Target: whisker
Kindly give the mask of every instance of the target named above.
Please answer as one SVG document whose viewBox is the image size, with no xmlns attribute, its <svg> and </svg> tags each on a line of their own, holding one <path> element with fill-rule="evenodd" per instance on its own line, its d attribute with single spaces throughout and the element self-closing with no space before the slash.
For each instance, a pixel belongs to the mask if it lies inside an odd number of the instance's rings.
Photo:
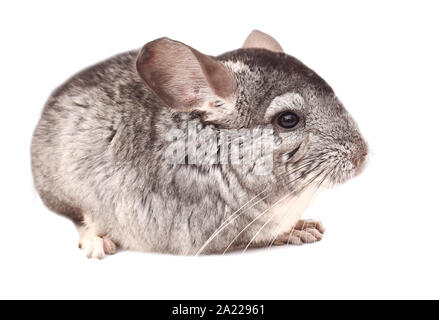
<svg viewBox="0 0 439 320">
<path fill-rule="evenodd" d="M 197 252 L 194 256 L 198 256 L 217 235 L 229 224 L 238 217 L 235 217 L 240 210 L 241 210 L 248 204 L 254 200 L 258 197 L 264 192 L 267 190 L 265 188 L 264 190 L 248 201 L 225 220 L 214 232 Z M 257 204 L 259 202 L 265 198 L 262 198 L 257 202 L 250 207 L 250 208 Z"/>
<path fill-rule="evenodd" d="M 269 193 L 262 198 L 257 201 L 240 213 L 239 214 L 237 213 L 241 210 L 248 204 L 259 196 L 267 190 L 265 189 L 256 196 L 250 200 L 225 220 L 209 238 L 197 252 L 195 255 L 197 256 L 201 254 L 201 253 L 214 238 L 228 226 L 234 221 L 241 216 L 244 212 L 253 207 L 260 202 L 266 199 L 270 194 L 271 193 Z M 296 181 L 302 177 L 295 178 L 292 182 Z M 309 162 L 312 163 L 312 161 Z M 227 251 L 228 247 L 226 250 Z"/>
<path fill-rule="evenodd" d="M 258 198 L 268 190 L 266 188 L 248 201 L 233 213 L 217 228 L 200 248 L 195 255 L 200 255 L 207 246 L 226 228 L 247 211 L 266 199 L 271 195 L 273 191 L 267 193 L 259 199 Z M 323 153 L 311 158 L 307 158 L 305 162 L 300 164 L 300 166 L 288 170 L 278 177 L 280 178 L 284 178 L 292 175 L 309 166 L 301 175 L 286 184 L 289 185 L 299 180 L 322 165 L 327 159 L 320 158 L 322 155 L 328 155 Z M 222 254 L 225 254 L 242 233 L 250 227 L 254 222 L 265 214 L 278 203 L 286 198 L 295 192 L 294 189 L 261 213 L 241 230 L 232 240 L 230 244 L 226 248 Z M 301 189 L 298 194 L 299 194 L 321 175 L 324 170 L 322 170 Z M 244 251 L 250 246 L 252 242 L 261 231 L 266 224 L 274 218 L 272 216 L 255 235 L 246 247 Z M 324 180 L 324 178 L 313 193 L 313 194 L 317 191 Z M 274 242 L 276 237 L 270 242 L 270 247 Z M 314 166 L 315 160 L 320 159 Z M 254 202 L 257 198 L 258 200 Z M 283 219 L 284 222 L 285 217 Z"/>
<path fill-rule="evenodd" d="M 200 254 L 215 237 L 229 225 L 234 221 L 240 217 L 243 213 L 249 209 L 253 208 L 255 205 L 264 200 L 271 194 L 269 193 L 262 198 L 257 201 L 243 211 L 238 215 L 237 214 L 243 207 L 260 195 L 266 191 L 266 189 L 262 190 L 258 195 L 248 202 L 242 207 L 236 211 L 224 222 L 222 224 L 209 238 L 203 246 L 197 251 L 196 256 Z M 291 181 L 294 182 L 300 179 L 302 177 L 299 177 L 293 180 Z M 233 241 L 236 240 L 235 238 Z M 228 247 L 226 250 L 227 251 Z"/>
<path fill-rule="evenodd" d="M 279 235 L 280 235 L 280 231 L 285 225 L 285 221 L 291 211 L 292 208 L 293 210 L 296 204 L 296 202 L 295 201 L 292 205 L 288 206 L 288 207 L 285 211 L 284 216 L 276 231 L 274 236 L 266 247 L 267 248 L 271 248 Z M 312 193 L 312 194 L 307 197 L 307 200 L 309 200 L 313 198 L 317 192 L 318 188 L 316 188 Z M 301 194 L 297 195 L 300 196 L 300 195 Z"/>
<path fill-rule="evenodd" d="M 233 238 L 231 242 L 226 248 L 223 253 L 224 255 L 227 251 L 240 235 L 252 225 L 257 219 L 261 217 L 267 212 L 274 206 L 278 203 L 282 201 L 290 195 L 293 191 L 289 193 L 288 193 L 283 197 L 277 201 L 275 203 L 265 210 L 254 219 L 248 224 Z"/>
<path fill-rule="evenodd" d="M 332 169 L 328 171 L 328 172 L 320 182 L 318 185 L 316 190 L 314 191 L 316 192 L 318 191 L 323 183 L 330 175 L 332 176 L 334 174 L 335 170 L 340 162 L 340 161 L 336 163 Z M 293 226 L 290 231 L 288 238 L 288 243 L 289 243 L 291 236 L 294 230 L 294 226 Z"/>
<path fill-rule="evenodd" d="M 324 161 L 323 160 L 319 162 L 314 166 L 308 170 L 301 173 L 301 174 L 298 178 L 293 180 L 286 183 L 286 186 L 288 186 L 295 182 L 299 179 L 304 177 L 308 174 L 317 169 Z"/>
<path fill-rule="evenodd" d="M 324 171 L 325 170 L 321 170 L 312 180 L 303 187 L 298 195 L 298 196 L 316 180 Z M 281 224 L 275 233 L 275 235 L 272 239 L 267 247 L 270 248 L 271 248 L 276 239 L 279 235 L 279 231 L 283 225 Z M 312 199 L 318 191 L 319 187 L 322 184 L 319 184 L 314 190 L 308 198 L 308 199 Z M 289 235 L 288 240 L 290 239 L 292 231 L 295 228 L 293 227 Z M 284 221 L 285 221 L 285 217 L 288 215 L 288 211 L 287 211 L 283 220 Z M 290 208 L 291 207 L 287 208 L 290 209 Z"/>
<path fill-rule="evenodd" d="M 224 255 L 227 251 L 240 235 L 251 226 L 254 222 L 265 214 L 270 210 L 277 204 L 296 192 L 295 190 L 291 190 L 293 191 L 289 192 L 284 196 L 273 204 L 268 208 L 265 210 L 255 218 L 248 224 L 233 238 L 231 242 L 226 248 L 223 253 Z M 318 176 L 317 174 L 317 176 L 313 178 L 310 182 L 306 184 L 302 190 L 300 192 L 316 179 Z"/>
<path fill-rule="evenodd" d="M 273 214 L 262 226 L 255 234 L 244 249 L 243 248 L 243 253 L 247 252 L 246 251 L 257 236 L 264 228 L 267 224 L 273 220 L 273 218 L 277 216 L 277 214 Z"/>
</svg>

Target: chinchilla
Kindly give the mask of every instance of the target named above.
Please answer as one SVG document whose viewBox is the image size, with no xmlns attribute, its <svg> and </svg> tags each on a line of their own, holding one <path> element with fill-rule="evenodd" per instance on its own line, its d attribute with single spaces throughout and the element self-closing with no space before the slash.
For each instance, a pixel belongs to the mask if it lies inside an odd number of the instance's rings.
<svg viewBox="0 0 439 320">
<path fill-rule="evenodd" d="M 223 253 L 235 250 L 275 245 L 312 243 L 321 239 L 324 229 L 320 221 L 300 220 L 303 212 L 319 190 L 341 183 L 357 175 L 365 165 L 367 147 L 356 124 L 327 83 L 314 72 L 298 60 L 284 53 L 278 42 L 266 34 L 256 30 L 249 35 L 242 48 L 214 57 L 206 55 L 180 42 L 162 38 L 147 43 L 142 49 L 120 54 L 80 72 L 54 91 L 46 104 L 34 133 L 31 149 L 32 168 L 35 185 L 45 205 L 53 211 L 71 219 L 80 233 L 79 245 L 88 257 L 99 258 L 116 252 L 116 248 L 187 255 Z"/>
</svg>

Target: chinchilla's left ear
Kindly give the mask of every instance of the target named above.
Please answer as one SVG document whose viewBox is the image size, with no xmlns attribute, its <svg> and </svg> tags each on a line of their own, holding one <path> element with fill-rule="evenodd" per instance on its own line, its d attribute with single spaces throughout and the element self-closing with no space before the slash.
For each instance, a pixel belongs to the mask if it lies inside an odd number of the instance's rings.
<svg viewBox="0 0 439 320">
<path fill-rule="evenodd" d="M 267 34 L 262 32 L 258 30 L 253 30 L 247 38 L 242 47 L 243 48 L 260 48 L 268 50 L 275 52 L 279 52 L 283 53 L 284 52 L 282 48 L 278 42 L 272 37 Z"/>
</svg>

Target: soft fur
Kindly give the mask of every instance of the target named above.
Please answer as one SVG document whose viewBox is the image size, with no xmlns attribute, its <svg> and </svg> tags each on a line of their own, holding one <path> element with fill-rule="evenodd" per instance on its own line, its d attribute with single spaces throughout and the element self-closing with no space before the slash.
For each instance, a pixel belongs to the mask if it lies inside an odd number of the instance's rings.
<svg viewBox="0 0 439 320">
<path fill-rule="evenodd" d="M 246 47 L 213 58 L 203 55 L 194 49 L 168 39 L 159 39 L 145 46 L 140 55 L 138 50 L 117 55 L 77 74 L 55 91 L 46 104 L 32 141 L 32 167 L 36 188 L 48 208 L 73 220 L 82 233 L 93 239 L 87 243 L 88 256 L 100 258 L 104 255 L 102 247 L 94 250 L 90 243 L 100 246 L 115 244 L 122 248 L 179 254 L 220 253 L 239 248 L 267 246 L 276 243 L 310 242 L 319 239 L 322 226 L 307 227 L 305 237 L 295 231 L 301 214 L 320 187 L 343 182 L 360 172 L 364 165 L 367 147 L 354 122 L 327 83 L 298 60 L 282 52 L 280 46 L 271 37 L 264 48 L 264 34 L 256 31 Z M 196 121 L 200 128 L 209 127 L 214 130 L 264 127 L 273 123 L 274 116 L 284 110 L 293 110 L 300 115 L 300 123 L 293 131 L 287 132 L 274 128 L 277 146 L 274 152 L 274 167 L 270 175 L 256 175 L 251 168 L 228 164 L 202 165 L 165 163 L 164 152 L 170 142 L 165 139 L 166 132 L 174 128 L 185 129 L 188 120 Z M 185 57 L 178 62 L 172 61 L 172 54 L 162 46 L 175 47 Z M 185 73 L 188 68 L 195 68 L 190 77 L 198 77 L 196 89 Z M 144 50 L 152 50 L 160 59 L 153 60 Z M 256 43 L 258 48 L 248 47 Z"/>
</svg>

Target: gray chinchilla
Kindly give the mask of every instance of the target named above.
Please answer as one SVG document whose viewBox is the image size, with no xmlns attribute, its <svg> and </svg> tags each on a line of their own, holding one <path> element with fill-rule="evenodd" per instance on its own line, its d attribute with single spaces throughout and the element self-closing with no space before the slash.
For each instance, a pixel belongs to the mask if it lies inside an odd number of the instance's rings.
<svg viewBox="0 0 439 320">
<path fill-rule="evenodd" d="M 80 236 L 79 244 L 88 257 L 99 258 L 115 252 L 117 248 L 187 255 L 229 252 L 233 250 L 284 244 L 302 244 L 320 240 L 324 231 L 320 221 L 300 220 L 301 215 L 318 190 L 343 182 L 359 173 L 366 163 L 367 147 L 356 124 L 326 82 L 298 60 L 284 53 L 278 42 L 266 34 L 256 30 L 249 35 L 242 48 L 216 57 L 205 55 L 182 43 L 164 37 L 148 43 L 140 50 L 120 54 L 85 70 L 74 76 L 52 94 L 45 107 L 33 137 L 31 151 L 34 182 L 43 201 L 48 208 L 71 219 L 78 228 Z"/>
</svg>

